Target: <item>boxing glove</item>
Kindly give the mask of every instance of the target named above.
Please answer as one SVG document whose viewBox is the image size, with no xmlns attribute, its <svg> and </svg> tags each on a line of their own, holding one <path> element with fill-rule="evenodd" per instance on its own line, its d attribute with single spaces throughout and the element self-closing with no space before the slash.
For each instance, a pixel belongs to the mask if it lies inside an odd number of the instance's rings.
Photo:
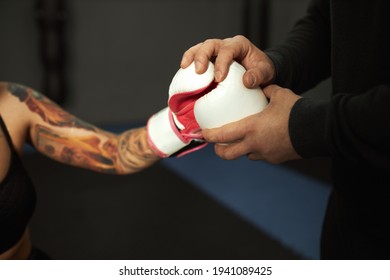
<svg viewBox="0 0 390 280">
<path fill-rule="evenodd" d="M 160 158 L 165 158 L 174 155 L 179 157 L 202 148 L 207 144 L 202 140 L 200 133 L 198 138 L 194 137 L 190 137 L 181 131 L 176 124 L 172 113 L 168 106 L 166 107 L 156 114 L 155 114 L 148 120 L 147 127 L 148 144 Z"/>
<path fill-rule="evenodd" d="M 206 73 L 199 75 L 195 73 L 194 64 L 184 69 L 179 69 L 173 78 L 169 87 L 169 94 L 168 101 L 169 107 L 165 108 L 150 118 L 147 125 L 148 137 L 149 146 L 161 157 L 167 157 L 174 154 L 179 157 L 189 153 L 200 149 L 206 145 L 201 135 L 199 126 L 194 117 L 193 110 L 195 101 L 209 91 L 215 86 L 213 68 L 207 69 Z M 171 108 L 173 108 L 175 113 L 174 115 Z"/>
<path fill-rule="evenodd" d="M 181 155 L 197 150 L 205 146 L 201 133 L 201 129 L 218 127 L 231 122 L 236 121 L 253 114 L 260 112 L 267 104 L 267 100 L 260 88 L 254 89 L 248 89 L 243 85 L 242 78 L 245 71 L 244 67 L 236 62 L 231 64 L 227 77 L 220 83 L 214 82 L 214 65 L 210 62 L 206 72 L 202 74 L 196 74 L 194 63 L 184 69 L 179 69 L 172 81 L 169 88 L 168 108 L 166 108 L 151 118 L 148 123 L 148 137 L 150 146 L 162 157 L 169 156 L 178 151 L 182 150 Z M 195 145 L 190 145 L 190 143 L 195 143 Z"/>
<path fill-rule="evenodd" d="M 260 88 L 253 89 L 249 89 L 244 86 L 242 79 L 245 72 L 245 68 L 234 60 L 229 69 L 227 77 L 221 82 L 217 84 L 214 80 L 214 66 L 210 61 L 206 73 L 200 75 L 196 74 L 194 63 L 185 69 L 180 69 L 175 76 L 171 84 L 169 92 L 170 95 L 168 103 L 176 121 L 181 124 L 181 129 L 191 134 L 196 133 L 205 128 L 215 128 L 231 122 L 239 120 L 248 116 L 262 111 L 268 102 L 265 96 Z"/>
</svg>

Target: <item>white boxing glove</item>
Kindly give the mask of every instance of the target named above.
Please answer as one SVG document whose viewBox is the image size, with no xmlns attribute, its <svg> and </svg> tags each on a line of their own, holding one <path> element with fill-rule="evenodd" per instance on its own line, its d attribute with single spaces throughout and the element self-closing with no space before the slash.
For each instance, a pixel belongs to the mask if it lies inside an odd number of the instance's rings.
<svg viewBox="0 0 390 280">
<path fill-rule="evenodd" d="M 179 69 L 173 78 L 169 88 L 169 98 L 168 103 L 170 106 L 165 108 L 150 118 L 147 125 L 148 137 L 149 146 L 161 157 L 167 157 L 177 153 L 177 156 L 181 156 L 199 149 L 206 145 L 201 135 L 199 126 L 194 117 L 193 112 L 193 107 L 196 100 L 208 92 L 207 88 L 213 86 L 214 74 L 212 68 L 209 68 L 205 74 L 200 75 L 196 74 L 192 65 L 184 69 Z M 174 107 L 175 113 L 174 115 L 170 107 Z M 176 93 L 181 98 L 175 99 Z M 175 100 L 178 100 L 176 105 Z"/>
<path fill-rule="evenodd" d="M 147 126 L 148 142 L 150 147 L 154 150 L 156 154 L 162 158 L 168 157 L 176 153 L 178 157 L 202 148 L 206 145 L 200 135 L 200 133 L 198 138 L 193 137 L 193 138 L 183 135 L 182 133 L 175 123 L 171 110 L 167 107 L 153 115 L 148 121 Z"/>
<path fill-rule="evenodd" d="M 242 80 L 245 72 L 245 68 L 237 62 L 233 61 L 229 69 L 227 77 L 220 83 L 214 82 L 214 66 L 210 61 L 206 72 L 200 75 L 196 74 L 194 63 L 184 69 L 179 69 L 170 85 L 168 105 L 172 112 L 176 123 L 179 123 L 179 127 L 191 135 L 198 133 L 202 129 L 219 127 L 228 123 L 233 122 L 262 111 L 268 103 L 267 99 L 260 88 L 253 89 L 249 89 L 245 87 Z"/>
<path fill-rule="evenodd" d="M 194 109 L 194 116 L 201 129 L 205 129 L 216 128 L 224 125 L 244 118 L 257 113 L 263 110 L 267 106 L 268 102 L 264 94 L 260 88 L 249 89 L 244 86 L 242 79 L 246 69 L 241 65 L 234 61 L 230 67 L 227 77 L 212 90 L 201 97 L 195 102 Z M 209 68 L 214 69 L 214 65 L 210 63 Z"/>
<path fill-rule="evenodd" d="M 184 69 L 179 69 L 172 81 L 169 88 L 169 94 L 168 107 L 151 117 L 147 125 L 149 144 L 161 157 L 167 157 L 181 150 L 180 156 L 199 149 L 206 145 L 201 134 L 201 129 L 208 128 L 215 128 L 231 122 L 239 120 L 248 116 L 262 111 L 268 103 L 266 98 L 260 88 L 254 89 L 248 89 L 243 85 L 242 78 L 245 71 L 244 67 L 236 62 L 231 64 L 227 77 L 220 83 L 214 82 L 214 66 L 210 61 L 207 71 L 200 75 L 196 73 L 194 63 Z M 190 145 L 190 143 L 195 143 L 195 145 Z"/>
</svg>

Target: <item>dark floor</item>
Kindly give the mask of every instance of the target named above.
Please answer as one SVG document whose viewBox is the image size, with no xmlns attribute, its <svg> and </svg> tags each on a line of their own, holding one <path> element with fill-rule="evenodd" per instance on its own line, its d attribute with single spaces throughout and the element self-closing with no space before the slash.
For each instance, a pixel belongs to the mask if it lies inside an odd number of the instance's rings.
<svg viewBox="0 0 390 280">
<path fill-rule="evenodd" d="M 161 164 L 155 166 L 140 173 L 127 176 L 104 175 L 62 165 L 35 153 L 25 155 L 25 164 L 35 182 L 38 195 L 37 208 L 31 223 L 31 231 L 34 244 L 44 250 L 56 259 L 299 259 L 299 256 L 242 219 L 231 211 L 204 194 Z"/>
</svg>

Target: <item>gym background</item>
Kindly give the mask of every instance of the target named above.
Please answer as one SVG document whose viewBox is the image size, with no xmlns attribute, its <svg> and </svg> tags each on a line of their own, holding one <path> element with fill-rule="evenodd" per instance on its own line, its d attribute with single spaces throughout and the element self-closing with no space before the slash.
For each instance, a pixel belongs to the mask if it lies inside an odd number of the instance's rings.
<svg viewBox="0 0 390 280">
<path fill-rule="evenodd" d="M 127 176 L 104 175 L 61 165 L 36 153 L 27 146 L 24 162 L 37 188 L 38 204 L 30 226 L 33 243 L 56 259 L 318 259 L 320 231 L 330 185 L 329 162 L 325 159 L 304 160 L 278 165 L 250 161 L 245 158 L 233 161 L 224 161 L 215 155 L 209 144 L 205 149 L 178 159 L 167 159 L 141 173 Z M 309 0 L 0 0 L 0 80 L 21 83 L 37 89 L 83 120 L 115 132 L 145 124 L 150 116 L 166 106 L 170 81 L 178 69 L 182 54 L 189 47 L 208 38 L 227 38 L 241 33 L 263 49 L 281 42 L 298 18 L 303 15 Z M 326 81 L 306 94 L 315 98 L 328 99 L 330 92 L 330 82 Z"/>
</svg>

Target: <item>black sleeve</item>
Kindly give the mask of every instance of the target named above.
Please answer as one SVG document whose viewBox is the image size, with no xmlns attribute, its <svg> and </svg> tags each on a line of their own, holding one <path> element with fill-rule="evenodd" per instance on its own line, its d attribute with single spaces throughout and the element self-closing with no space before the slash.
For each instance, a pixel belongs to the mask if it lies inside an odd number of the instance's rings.
<svg viewBox="0 0 390 280">
<path fill-rule="evenodd" d="M 291 140 L 294 147 L 298 153 L 304 158 L 319 156 L 330 156 L 354 163 L 359 163 L 370 164 L 374 168 L 389 169 L 390 163 L 390 86 L 386 85 L 382 85 L 371 89 L 362 94 L 357 95 L 353 94 L 337 94 L 329 101 L 320 101 L 307 98 L 300 98 L 293 107 L 290 115 L 289 126 Z"/>
<path fill-rule="evenodd" d="M 330 29 L 329 0 L 313 0 L 309 6 L 305 17 L 298 21 L 283 44 L 276 46 L 265 51 L 275 65 L 276 75 L 276 79 L 274 83 L 292 90 L 297 93 L 302 93 L 330 76 Z"/>
</svg>

